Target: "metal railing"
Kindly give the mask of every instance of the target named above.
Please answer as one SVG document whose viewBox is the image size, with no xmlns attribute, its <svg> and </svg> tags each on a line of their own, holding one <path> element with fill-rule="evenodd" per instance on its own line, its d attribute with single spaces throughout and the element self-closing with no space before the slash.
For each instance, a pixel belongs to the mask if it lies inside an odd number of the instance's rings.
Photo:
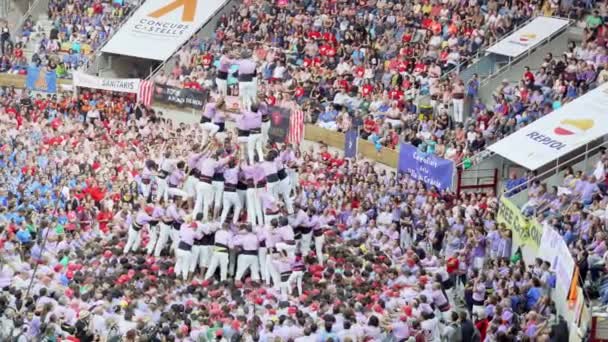
<svg viewBox="0 0 608 342">
<path fill-rule="evenodd" d="M 22 35 L 22 29 L 23 25 L 27 19 L 32 13 L 32 11 L 43 1 L 41 0 L 28 0 L 28 9 L 23 15 L 17 23 L 15 31 L 18 35 Z"/>
<path fill-rule="evenodd" d="M 493 191 L 493 195 L 497 193 L 498 177 L 498 169 L 494 168 L 490 169 L 464 170 L 461 166 L 456 169 L 456 193 L 459 194 L 463 191 L 478 190 L 485 190 L 489 189 Z M 478 174 L 475 176 L 468 176 L 465 174 L 469 172 L 474 172 Z M 463 184 L 469 182 L 462 182 L 466 180 L 474 180 L 475 184 Z"/>
<path fill-rule="evenodd" d="M 440 79 L 445 79 L 449 77 L 454 73 L 458 74 L 467 67 L 471 66 L 478 60 L 482 57 L 482 54 L 486 54 L 486 50 L 497 42 L 509 36 L 522 27 L 526 25 L 537 17 L 531 17 L 521 24 L 517 24 L 509 31 L 496 40 L 489 40 L 485 42 L 480 48 L 478 48 L 474 55 L 468 57 L 460 63 L 454 68 L 441 76 Z"/>
<path fill-rule="evenodd" d="M 558 174 L 565 169 L 574 165 L 584 160 L 586 169 L 587 165 L 586 164 L 589 158 L 602 150 L 608 148 L 608 140 L 605 140 L 599 144 L 589 149 L 589 145 L 600 140 L 604 139 L 608 136 L 605 136 L 588 143 L 566 154 L 565 157 L 572 156 L 565 161 L 560 162 L 560 158 L 555 159 L 555 164 L 548 169 L 540 173 L 511 189 L 503 189 L 502 193 L 512 192 L 517 193 L 525 191 L 533 181 L 537 180 L 541 181 Z M 584 151 L 580 151 L 583 149 L 584 147 Z"/>
</svg>

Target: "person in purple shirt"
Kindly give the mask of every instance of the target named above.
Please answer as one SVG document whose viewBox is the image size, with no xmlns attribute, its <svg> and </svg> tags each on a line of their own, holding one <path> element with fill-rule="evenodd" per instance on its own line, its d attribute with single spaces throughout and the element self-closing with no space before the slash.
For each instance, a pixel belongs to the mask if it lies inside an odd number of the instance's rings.
<svg viewBox="0 0 608 342">
<path fill-rule="evenodd" d="M 246 199 L 248 222 L 254 225 L 260 225 L 264 223 L 264 218 L 258 192 L 265 188 L 266 183 L 266 179 L 264 171 L 258 163 L 253 165 L 246 165 L 241 167 L 245 176 L 247 184 Z M 245 161 L 241 161 L 241 165 L 243 165 Z"/>
<path fill-rule="evenodd" d="M 296 236 L 295 231 L 293 227 L 290 223 L 287 217 L 280 217 L 278 224 L 278 228 L 276 229 L 276 233 L 278 240 L 275 247 L 279 250 L 283 250 L 287 251 L 288 255 L 295 256 L 296 250 Z"/>
<path fill-rule="evenodd" d="M 222 50 L 222 55 L 219 60 L 219 65 L 215 81 L 216 83 L 218 93 L 222 96 L 226 96 L 228 87 L 227 81 L 230 68 L 233 62 L 231 58 L 228 55 L 226 49 Z"/>
<path fill-rule="evenodd" d="M 159 225 L 159 231 L 157 240 L 155 245 L 154 254 L 155 257 L 159 257 L 166 244 L 171 236 L 173 222 L 174 220 L 171 214 L 173 210 L 176 214 L 176 209 L 175 204 L 172 203 L 165 206 L 167 207 L 165 208 L 160 207 L 163 211 L 160 218 Z M 168 209 L 171 208 L 171 210 Z"/>
<path fill-rule="evenodd" d="M 155 245 L 158 239 L 159 227 L 159 222 L 164 214 L 164 210 L 160 204 L 158 204 L 153 207 L 151 216 L 154 219 L 149 222 L 149 240 L 146 249 L 147 254 L 150 255 L 154 252 Z"/>
<path fill-rule="evenodd" d="M 188 174 L 185 182 L 184 183 L 184 191 L 189 194 L 189 198 L 196 198 L 196 185 L 198 182 L 199 170 L 196 168 L 200 160 L 203 156 L 203 154 L 198 152 L 192 152 L 187 158 L 186 163 Z M 193 145 L 193 151 L 199 151 L 200 149 L 198 144 Z"/>
<path fill-rule="evenodd" d="M 238 178 L 240 169 L 235 159 L 231 159 L 223 173 L 224 179 L 223 201 L 222 210 L 220 217 L 220 223 L 224 223 L 231 209 L 233 209 L 233 215 L 232 222 L 234 225 L 238 221 L 242 208 L 242 204 L 237 193 Z"/>
<path fill-rule="evenodd" d="M 224 116 L 223 112 L 225 108 L 225 102 L 224 98 L 220 96 L 212 102 L 208 102 L 205 106 L 200 120 L 200 125 L 202 129 L 203 133 L 203 137 L 201 142 L 202 146 L 206 146 L 209 140 L 209 137 L 213 137 L 216 133 L 225 131 Z"/>
<path fill-rule="evenodd" d="M 250 163 L 253 163 L 256 152 L 257 154 L 257 158 L 261 161 L 264 157 L 262 146 L 262 141 L 263 141 L 261 132 L 262 120 L 262 115 L 258 108 L 258 104 L 251 104 L 251 110 L 244 113 L 243 116 L 247 123 L 247 127 L 250 133 L 249 138 L 247 142 L 247 152 L 248 158 Z"/>
<path fill-rule="evenodd" d="M 197 212 L 202 212 L 204 216 L 204 221 L 208 221 L 209 217 L 209 210 L 214 200 L 215 192 L 213 188 L 213 179 L 216 174 L 216 170 L 226 164 L 232 159 L 232 155 L 222 158 L 220 151 L 216 151 L 212 156 L 200 159 L 198 167 L 200 173 L 199 176 L 199 181 L 196 186 L 196 196 L 193 213 L 196 217 Z"/>
<path fill-rule="evenodd" d="M 185 167 L 185 161 L 179 161 L 176 166 L 167 178 L 167 188 L 166 192 L 168 196 L 180 197 L 182 199 L 187 200 L 189 199 L 189 195 L 186 191 L 182 190 L 182 184 L 186 180 L 186 175 L 184 171 Z"/>
<path fill-rule="evenodd" d="M 223 283 L 227 278 L 229 259 L 229 252 L 232 247 L 233 249 L 234 234 L 228 229 L 229 225 L 225 224 L 216 231 L 214 237 L 214 248 L 209 267 L 205 275 L 204 279 L 210 279 L 216 271 L 219 266 L 220 269 L 220 279 Z"/>
<path fill-rule="evenodd" d="M 258 237 L 252 230 L 252 226 L 249 224 L 242 224 L 240 234 L 235 235 L 233 241 L 234 245 L 240 247 L 240 251 L 238 255 L 237 266 L 235 278 L 235 281 L 240 281 L 242 277 L 248 269 L 251 273 L 251 277 L 253 281 L 259 281 L 259 263 L 260 261 L 258 257 L 259 242 Z"/>
<path fill-rule="evenodd" d="M 257 64 L 256 63 L 251 56 L 251 51 L 247 50 L 243 50 L 241 57 L 243 58 L 235 62 L 238 66 L 239 94 L 242 108 L 249 109 L 252 104 L 256 101 L 257 96 L 256 73 Z"/>
<path fill-rule="evenodd" d="M 154 221 L 154 219 L 151 215 L 154 207 L 148 207 L 142 208 L 141 204 L 135 204 L 134 209 L 137 213 L 134 219 L 129 228 L 127 242 L 123 250 L 123 254 L 126 254 L 131 251 L 137 251 L 141 242 L 141 238 L 140 234 L 145 225 L 147 225 L 150 221 Z"/>
<path fill-rule="evenodd" d="M 271 150 L 266 154 L 265 159 L 261 164 L 261 165 L 265 172 L 268 187 L 267 189 L 274 197 L 278 199 L 279 193 L 280 180 L 278 174 L 278 169 L 277 164 L 275 161 L 276 157 L 278 157 L 278 152 L 275 150 Z"/>
<path fill-rule="evenodd" d="M 187 280 L 191 268 L 191 264 L 195 264 L 196 262 L 193 257 L 192 250 L 194 244 L 194 240 L 202 237 L 202 232 L 197 222 L 193 221 L 191 215 L 186 215 L 184 222 L 180 227 L 179 234 L 179 240 L 176 252 L 176 261 L 174 270 L 178 278 L 181 274 L 183 281 Z"/>
<path fill-rule="evenodd" d="M 290 181 L 285 165 L 281 156 L 276 150 L 274 150 L 269 152 L 269 154 L 274 151 L 274 162 L 276 165 L 277 171 L 277 175 L 279 179 L 279 183 L 276 189 L 277 195 L 277 199 L 282 198 L 283 201 L 288 214 L 290 215 L 294 214 L 293 201 L 290 195 L 291 190 Z"/>
</svg>

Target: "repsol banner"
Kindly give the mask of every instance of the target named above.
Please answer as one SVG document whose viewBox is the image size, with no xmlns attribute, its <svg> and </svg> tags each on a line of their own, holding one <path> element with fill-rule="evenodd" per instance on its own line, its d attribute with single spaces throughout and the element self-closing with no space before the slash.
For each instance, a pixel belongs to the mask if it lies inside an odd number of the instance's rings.
<svg viewBox="0 0 608 342">
<path fill-rule="evenodd" d="M 163 85 L 155 84 L 154 100 L 184 108 L 188 108 L 202 110 L 208 99 L 209 94 L 207 90 L 199 91 L 192 89 L 184 89 Z"/>
<path fill-rule="evenodd" d="M 497 217 L 497 221 L 500 225 L 502 223 L 512 232 L 513 242 L 514 246 L 529 246 L 534 252 L 538 252 L 543 233 L 543 227 L 535 220 L 529 220 L 523 215 L 518 207 L 507 198 L 503 196 L 501 199 Z"/>
</svg>

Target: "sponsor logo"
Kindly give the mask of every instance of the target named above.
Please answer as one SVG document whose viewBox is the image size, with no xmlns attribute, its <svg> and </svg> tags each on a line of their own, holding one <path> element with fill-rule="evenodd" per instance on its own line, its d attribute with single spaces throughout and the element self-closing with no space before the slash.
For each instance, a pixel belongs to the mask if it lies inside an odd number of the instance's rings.
<svg viewBox="0 0 608 342">
<path fill-rule="evenodd" d="M 527 34 L 523 34 L 519 37 L 519 41 L 523 43 L 526 43 L 530 41 L 531 40 L 535 39 L 537 36 L 536 34 L 530 33 L 525 33 Z"/>
<path fill-rule="evenodd" d="M 157 19 L 171 12 L 180 8 L 183 8 L 182 17 L 182 22 L 193 22 L 195 15 L 197 3 L 198 0 L 173 0 L 173 1 L 158 9 L 150 13 L 149 16 Z"/>
<path fill-rule="evenodd" d="M 594 121 L 590 119 L 565 119 L 560 121 L 559 125 L 554 129 L 554 134 L 565 136 L 583 133 L 588 130 L 594 126 Z"/>
</svg>

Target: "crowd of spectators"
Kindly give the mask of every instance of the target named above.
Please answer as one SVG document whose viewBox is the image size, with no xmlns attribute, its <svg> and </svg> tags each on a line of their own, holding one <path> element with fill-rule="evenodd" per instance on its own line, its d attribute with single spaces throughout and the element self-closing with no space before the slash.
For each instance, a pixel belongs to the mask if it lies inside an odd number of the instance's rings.
<svg viewBox="0 0 608 342">
<path fill-rule="evenodd" d="M 2 185 L 0 189 L 0 339 L 20 341 L 65 339 L 90 341 L 120 336 L 129 341 L 150 337 L 189 341 L 241 339 L 247 341 L 351 341 L 392 339 L 422 341 L 509 341 L 515 339 L 567 341 L 568 325 L 557 315 L 548 294 L 552 285 L 548 262 L 525 266 L 520 253 L 513 253 L 510 228 L 496 223 L 497 198 L 483 194 L 464 194 L 457 196 L 363 161 L 347 160 L 322 148 L 297 151 L 299 183 L 294 194 L 296 202 L 314 209 L 327 224 L 323 265 L 315 254 L 303 255 L 305 271 L 301 292 L 285 296 L 276 289 L 246 279 L 242 282 L 203 281 L 198 273 L 189 282 L 175 276 L 173 255 L 164 253 L 155 259 L 142 252 L 123 255 L 129 218 L 143 196 L 141 175 L 148 159 L 161 157 L 169 143 L 176 158 L 186 158 L 201 139 L 199 125 L 172 122 L 159 113 L 137 106 L 131 97 L 82 91 L 77 99 L 67 94 L 60 97 L 19 95 L 10 89 L 2 94 L 0 161 Z M 232 150 L 237 144 L 229 133 L 224 148 Z M 142 235 L 142 245 L 148 242 L 147 228 Z"/>
<path fill-rule="evenodd" d="M 194 40 L 154 79 L 158 83 L 187 88 L 212 88 L 217 61 L 223 50 L 243 44 L 252 48 L 259 63 L 261 91 L 271 98 L 292 98 L 306 110 L 308 120 L 328 129 L 344 132 L 356 126 L 363 138 L 373 141 L 377 147 L 395 148 L 401 140 L 412 143 L 423 151 L 460 162 L 465 157 L 483 150 L 488 141 L 501 137 L 550 109 L 542 102 L 528 110 L 529 95 L 521 104 L 514 97 L 519 90 L 519 84 L 505 84 L 507 91 L 513 92 L 505 97 L 501 88 L 497 93 L 496 104 L 475 102 L 473 111 L 465 120 L 463 103 L 464 97 L 477 98 L 481 81 L 476 77 L 465 84 L 457 78 L 457 71 L 475 58 L 477 52 L 537 15 L 556 15 L 580 17 L 589 3 L 565 3 L 560 6 L 554 2 L 421 2 L 369 2 L 353 4 L 337 3 L 310 4 L 302 1 L 271 2 L 261 1 L 246 1 L 221 18 L 214 36 L 207 40 Z M 603 26 L 587 22 L 590 34 Z M 526 83 L 530 96 L 535 88 Z M 237 84 L 236 78 L 228 79 L 229 84 Z M 578 94 L 589 87 L 581 84 Z M 544 98 L 548 101 L 554 94 L 545 94 Z"/>
<path fill-rule="evenodd" d="M 56 71 L 58 78 L 71 78 L 71 71 L 86 68 L 92 57 L 92 52 L 101 47 L 130 13 L 141 3 L 136 0 L 113 0 L 109 1 L 95 0 L 78 1 L 74 0 L 50 0 L 48 4 L 48 17 L 52 24 L 48 33 L 30 17 L 26 18 L 16 37 L 0 37 L 2 48 L 2 57 L 0 57 L 0 72 L 26 75 L 29 65 L 44 66 L 49 70 Z M 23 51 L 30 50 L 34 53 L 28 57 Z M 9 43 L 5 44 L 6 39 Z"/>
</svg>

